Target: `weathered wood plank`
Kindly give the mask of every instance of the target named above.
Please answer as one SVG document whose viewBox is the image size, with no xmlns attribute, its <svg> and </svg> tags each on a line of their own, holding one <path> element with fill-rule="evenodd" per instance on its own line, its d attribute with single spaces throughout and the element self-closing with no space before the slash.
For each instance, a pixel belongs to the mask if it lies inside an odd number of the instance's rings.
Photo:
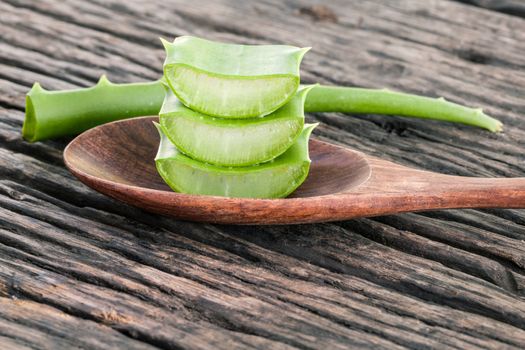
<svg viewBox="0 0 525 350">
<path fill-rule="evenodd" d="M 101 325 L 94 322 L 74 317 L 49 306 L 25 300 L 11 299 L 0 297 L 0 329 L 1 334 L 0 343 L 3 349 L 33 348 L 38 349 L 60 349 L 83 348 L 114 349 L 118 347 L 129 349 L 154 349 L 153 346 L 133 340 L 106 326 Z M 10 346 L 8 340 L 17 341 Z"/>
<path fill-rule="evenodd" d="M 190 289 L 189 282 L 179 278 L 177 283 L 172 276 L 161 274 L 156 281 L 154 275 L 160 273 L 145 267 L 138 268 L 141 264 L 155 262 L 155 268 L 167 272 L 180 274 L 184 270 L 188 271 L 186 276 L 191 276 L 191 271 L 198 267 L 199 271 L 203 266 L 214 267 L 211 271 L 218 269 L 222 270 L 228 268 L 228 275 L 235 275 L 241 281 L 245 282 L 250 281 L 248 285 L 253 284 L 252 280 L 256 278 L 258 286 L 269 290 L 264 293 L 255 295 L 260 298 L 264 298 L 276 293 L 280 300 L 292 299 L 298 305 L 314 303 L 319 304 L 319 297 L 329 292 L 333 297 L 333 292 L 309 283 L 294 282 L 295 292 L 277 287 L 286 281 L 270 272 L 263 272 L 267 269 L 256 267 L 250 267 L 250 262 L 237 259 L 239 265 L 226 267 L 219 261 L 215 261 L 210 256 L 202 257 L 195 256 L 183 250 L 162 248 L 170 242 L 172 246 L 175 241 L 167 239 L 163 242 L 150 243 L 146 249 L 139 246 L 141 240 L 136 240 L 133 246 L 129 246 L 133 242 L 118 237 L 126 236 L 125 232 L 107 227 L 103 232 L 98 233 L 99 239 L 103 239 L 107 242 L 95 242 L 88 238 L 76 243 L 71 237 L 72 225 L 67 225 L 68 217 L 62 218 L 63 222 L 58 218 L 46 218 L 42 216 L 53 211 L 53 208 L 42 208 L 35 202 L 34 210 L 38 212 L 31 214 L 45 221 L 50 221 L 55 227 L 40 224 L 36 226 L 20 216 L 13 213 L 9 214 L 13 225 L 10 230 L 15 230 L 14 234 L 7 231 L 2 234 L 0 240 L 16 247 L 17 251 L 11 252 L 2 248 L 2 255 L 17 259 L 22 259 L 28 261 L 34 265 L 41 266 L 64 275 L 73 275 L 76 280 L 87 281 L 95 279 L 97 284 L 123 292 L 142 295 L 141 299 L 147 300 L 151 303 L 162 304 L 168 300 L 156 294 L 155 290 L 151 291 L 147 288 L 125 279 L 132 278 L 141 282 L 147 286 L 153 283 L 160 289 L 164 291 L 171 289 L 170 295 L 174 294 L 182 299 L 181 303 L 195 297 L 186 295 Z M 251 294 L 251 290 L 246 290 L 246 282 L 236 286 L 236 282 L 221 282 L 219 273 L 216 277 L 205 277 L 209 272 L 204 271 L 191 278 L 206 278 L 197 282 L 205 285 L 200 287 L 202 300 L 194 300 L 194 307 L 204 308 L 214 306 L 205 312 L 209 317 L 221 311 L 217 304 L 213 291 L 203 292 L 211 286 L 219 291 L 228 294 L 234 293 Z M 141 263 L 129 264 L 109 251 L 117 249 L 122 254 L 122 247 L 129 245 L 128 251 L 124 254 Z M 389 331 L 385 321 L 385 314 L 370 313 L 366 320 L 376 315 L 381 321 L 381 327 L 383 333 Z M 80 227 L 90 227 L 89 232 L 83 233 L 92 237 L 96 233 L 92 227 L 84 222 L 78 222 Z M 95 269 L 106 269 L 109 261 L 115 267 L 107 272 L 94 270 L 85 264 L 95 265 Z M 318 312 L 342 314 L 343 310 L 340 305 L 330 312 L 321 308 Z M 230 302 L 230 309 L 222 317 L 232 318 L 235 311 L 233 307 L 234 303 Z M 208 248 L 197 243 L 181 239 L 188 245 L 207 250 Z M 170 257 L 169 263 L 161 267 L 157 261 L 164 261 L 163 257 Z M 363 313 L 367 305 L 355 305 L 352 309 L 359 310 Z M 20 237 L 16 232 L 24 229 L 26 235 L 30 233 L 30 237 Z M 412 334 L 404 340 L 410 339 L 411 343 L 418 339 Z M 158 259 L 147 258 L 151 253 L 160 255 Z M 92 244 L 99 245 L 103 244 L 102 249 L 93 249 Z M 399 338 L 403 334 L 398 330 L 392 333 Z M 130 277 L 126 277 L 128 268 L 134 270 Z M 103 237 L 112 231 L 116 231 L 115 236 Z M 178 266 L 179 272 L 171 271 L 173 265 Z M 236 240 L 237 245 L 244 245 L 243 240 Z M 346 322 L 356 323 L 355 316 Z M 62 266 L 62 261 L 69 261 L 68 266 Z M 233 264 L 232 258 L 225 256 L 229 261 L 229 265 Z M 330 302 L 331 298 L 325 297 L 324 303 Z M 10 208 L 10 203 L 3 202 L 6 208 Z M 66 229 L 68 233 L 61 234 L 60 230 Z M 69 244 L 74 246 L 74 251 L 70 252 L 73 248 L 68 249 Z M 246 303 L 249 299 L 244 298 L 241 303 Z M 268 254 L 262 251 L 261 258 Z M 322 278 L 329 278 L 329 274 L 325 274 Z M 173 311 L 173 300 L 169 305 Z M 250 327 L 249 323 L 245 323 L 243 327 Z M 74 254 L 77 258 L 63 255 L 69 255 Z M 249 274 L 242 273 L 248 268 Z M 266 275 L 257 278 L 262 272 Z M 501 325 L 499 329 L 509 328 Z M 253 253 L 257 253 L 256 249 L 252 248 Z M 174 291 L 171 286 L 178 286 Z M 341 303 L 344 298 L 337 298 Z M 27 195 L 25 201 L 31 200 Z M 114 270 L 116 275 L 111 277 Z M 73 263 L 78 259 L 80 263 Z M 218 319 L 216 315 L 211 319 Z M 213 234 L 207 233 L 207 237 Z M 177 241 L 182 238 L 176 237 Z M 343 303 L 348 305 L 349 301 Z M 143 242 L 145 237 L 141 237 Z M 151 282 L 146 283 L 146 279 Z M 274 292 L 270 291 L 277 288 Z M 129 312 L 125 309 L 124 313 Z"/>
<path fill-rule="evenodd" d="M 124 205 L 93 192 L 78 182 L 64 169 L 60 155 L 67 139 L 28 145 L 20 139 L 25 93 L 36 80 L 51 90 L 92 85 L 103 72 L 118 82 L 156 79 L 160 74 L 164 54 L 157 37 L 191 34 L 235 42 L 284 43 L 315 47 L 303 61 L 303 81 L 390 88 L 431 95 L 442 95 L 457 102 L 480 106 L 505 122 L 505 132 L 497 135 L 467 127 L 427 121 L 377 116 L 350 117 L 336 114 L 312 115 L 308 119 L 322 122 L 316 136 L 404 164 L 452 174 L 486 176 L 523 176 L 525 172 L 524 70 L 525 20 L 453 2 L 404 0 L 355 2 L 337 1 L 324 5 L 336 15 L 335 20 L 317 20 L 307 10 L 318 3 L 311 1 L 208 2 L 72 1 L 68 2 L 7 0 L 0 3 L 2 38 L 0 42 L 0 188 L 0 341 L 3 347 L 28 348 L 74 344 L 79 328 L 86 329 L 79 341 L 87 348 L 121 347 L 196 348 L 427 348 L 525 348 L 525 210 L 460 210 L 400 215 L 330 224 L 274 227 L 236 227 L 193 224 L 161 218 Z"/>
</svg>

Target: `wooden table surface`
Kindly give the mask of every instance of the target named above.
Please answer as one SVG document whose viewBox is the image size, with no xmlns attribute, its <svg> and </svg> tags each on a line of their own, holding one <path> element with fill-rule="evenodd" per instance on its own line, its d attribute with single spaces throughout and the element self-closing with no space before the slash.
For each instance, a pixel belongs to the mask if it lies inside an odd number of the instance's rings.
<svg viewBox="0 0 525 350">
<path fill-rule="evenodd" d="M 519 1 L 466 1 L 486 8 L 445 0 L 329 1 L 322 8 L 313 1 L 139 1 L 95 0 L 91 1 L 1 0 L 0 9 L 0 349 L 116 349 L 162 349 L 307 348 L 311 349 L 384 348 L 525 349 L 525 210 L 453 210 L 406 214 L 315 225 L 244 227 L 211 225 L 177 221 L 153 215 L 117 202 L 95 192 L 78 182 L 63 166 L 62 153 L 68 139 L 30 144 L 21 140 L 20 132 L 24 114 L 24 96 L 35 80 L 50 90 L 93 85 L 104 72 L 115 82 L 147 81 L 160 76 L 164 53 L 158 38 L 189 34 L 238 43 L 284 43 L 312 47 L 302 66 L 302 81 L 392 89 L 444 98 L 482 108 L 505 123 L 505 132 L 496 134 L 465 126 L 398 117 L 328 114 L 308 115 L 308 121 L 320 121 L 315 136 L 409 166 L 457 175 L 508 177 L 525 176 L 525 6 Z"/>
</svg>

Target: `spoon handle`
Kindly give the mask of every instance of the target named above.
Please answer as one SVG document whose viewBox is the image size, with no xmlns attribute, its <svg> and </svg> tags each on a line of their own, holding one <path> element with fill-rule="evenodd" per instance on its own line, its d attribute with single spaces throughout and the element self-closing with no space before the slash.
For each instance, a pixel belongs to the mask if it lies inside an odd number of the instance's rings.
<svg viewBox="0 0 525 350">
<path fill-rule="evenodd" d="M 393 207 L 401 205 L 402 209 L 398 207 L 402 211 L 455 208 L 486 208 L 490 207 L 507 208 L 525 208 L 525 177 L 515 178 L 479 178 L 447 175 L 413 169 L 379 159 L 371 159 L 372 173 L 371 178 L 364 187 L 360 188 L 358 192 L 382 192 L 386 204 Z"/>
<path fill-rule="evenodd" d="M 449 176 L 440 176 L 441 180 L 434 184 L 433 188 L 429 188 L 428 196 L 435 196 L 440 198 L 444 205 L 448 204 L 458 208 L 460 207 L 479 208 L 488 207 L 511 208 L 525 208 L 525 178 L 476 178 Z"/>
</svg>

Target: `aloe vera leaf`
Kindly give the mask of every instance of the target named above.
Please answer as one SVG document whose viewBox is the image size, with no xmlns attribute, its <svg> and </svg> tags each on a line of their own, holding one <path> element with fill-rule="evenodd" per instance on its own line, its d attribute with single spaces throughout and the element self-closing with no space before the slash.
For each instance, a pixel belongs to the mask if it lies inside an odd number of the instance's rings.
<svg viewBox="0 0 525 350">
<path fill-rule="evenodd" d="M 310 134 L 317 124 L 307 124 L 294 144 L 284 153 L 272 161 L 253 166 L 241 167 L 222 167 L 204 163 L 191 159 L 179 151 L 164 134 L 161 127 L 156 123 L 161 139 L 156 159 L 157 170 L 166 183 L 176 192 L 192 194 L 224 196 L 229 197 L 256 198 L 279 198 L 288 196 L 306 179 L 310 166 L 310 160 L 308 152 L 308 142 Z"/>
<path fill-rule="evenodd" d="M 164 98 L 164 89 L 159 81 L 129 84 L 113 84 L 103 75 L 94 87 L 62 91 L 48 91 L 42 88 L 39 83 L 35 83 L 30 91 L 26 96 L 26 114 L 22 130 L 22 134 L 25 139 L 31 142 L 70 135 L 74 135 L 98 125 L 108 122 L 131 117 L 157 114 Z"/>
<path fill-rule="evenodd" d="M 160 112 L 160 124 L 164 133 L 177 148 L 185 154 L 199 161 L 222 166 L 241 166 L 257 164 L 273 159 L 286 151 L 295 141 L 303 129 L 304 123 L 304 100 L 312 86 L 300 89 L 288 103 L 274 112 L 262 118 L 236 119 L 215 118 L 193 111 L 182 104 L 171 91 L 167 91 L 163 105 Z"/>
<path fill-rule="evenodd" d="M 196 111 L 213 116 L 229 118 L 247 118 L 261 116 L 271 113 L 289 101 L 298 89 L 300 80 L 299 67 L 303 56 L 310 49 L 283 45 L 240 45 L 215 42 L 189 36 L 182 36 L 175 39 L 173 43 L 162 40 L 166 50 L 166 59 L 164 65 L 164 75 L 171 88 L 183 104 Z"/>
<path fill-rule="evenodd" d="M 26 116 L 22 133 L 25 139 L 32 142 L 69 135 L 77 134 L 97 125 L 112 121 L 136 116 L 155 115 L 159 113 L 164 99 L 165 92 L 161 81 L 143 83 L 121 84 L 110 83 L 103 88 L 92 87 L 83 89 L 56 91 L 45 91 L 36 83 L 26 97 Z M 305 112 L 338 112 L 352 114 L 371 114 L 400 115 L 446 121 L 470 125 L 486 129 L 493 132 L 501 131 L 503 123 L 485 114 L 481 110 L 462 106 L 458 104 L 438 99 L 378 89 L 368 89 L 349 87 L 341 87 L 317 85 L 308 93 L 305 103 Z"/>
<path fill-rule="evenodd" d="M 496 119 L 484 114 L 481 108 L 471 108 L 447 101 L 443 98 L 433 98 L 397 92 L 384 89 L 370 89 L 350 87 L 324 86 L 317 86 L 308 94 L 305 104 L 305 112 L 338 112 L 352 114 L 377 114 L 396 115 L 439 120 L 459 123 L 483 128 L 497 133 L 502 130 L 502 123 Z"/>
</svg>

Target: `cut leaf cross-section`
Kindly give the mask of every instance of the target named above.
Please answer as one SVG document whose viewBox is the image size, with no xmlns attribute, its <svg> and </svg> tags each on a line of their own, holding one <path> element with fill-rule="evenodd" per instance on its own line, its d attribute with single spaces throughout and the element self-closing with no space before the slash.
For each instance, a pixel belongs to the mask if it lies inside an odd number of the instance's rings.
<svg viewBox="0 0 525 350">
<path fill-rule="evenodd" d="M 279 198 L 287 196 L 303 183 L 308 174 L 311 163 L 308 152 L 308 143 L 309 137 L 316 124 L 307 124 L 294 144 L 284 153 L 272 161 L 255 166 L 241 167 L 222 167 L 200 162 L 186 156 L 175 147 L 164 134 L 160 125 L 156 124 L 160 134 L 161 140 L 158 152 L 155 160 L 158 172 L 164 180 L 174 191 L 191 194 L 249 198 Z"/>
<path fill-rule="evenodd" d="M 164 75 L 170 87 L 184 105 L 196 111 L 212 116 L 228 118 L 248 118 L 268 115 L 289 101 L 298 89 L 300 80 L 299 67 L 303 56 L 310 49 L 284 45 L 243 45 L 220 43 L 189 36 L 181 36 L 172 43 L 162 40 L 166 50 L 166 59 L 164 65 Z"/>
<path fill-rule="evenodd" d="M 222 166 L 243 166 L 261 163 L 273 159 L 286 151 L 295 141 L 303 129 L 304 123 L 304 99 L 312 87 L 308 86 L 300 89 L 288 103 L 274 112 L 262 118 L 260 117 L 245 119 L 230 119 L 211 117 L 192 110 L 184 106 L 171 91 L 167 91 L 166 97 L 160 112 L 160 124 L 164 133 L 179 150 L 194 159 L 204 162 Z"/>
</svg>

